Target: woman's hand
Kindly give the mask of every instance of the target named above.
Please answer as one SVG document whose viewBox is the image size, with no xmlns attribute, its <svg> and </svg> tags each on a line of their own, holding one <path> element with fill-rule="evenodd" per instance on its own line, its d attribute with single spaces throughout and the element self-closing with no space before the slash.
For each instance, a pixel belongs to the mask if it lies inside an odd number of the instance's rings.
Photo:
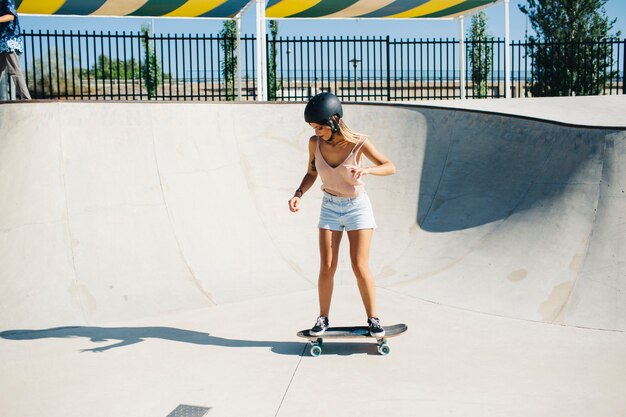
<svg viewBox="0 0 626 417">
<path fill-rule="evenodd" d="M 299 211 L 300 208 L 299 208 L 301 200 L 301 197 L 295 196 L 289 200 L 289 207 L 290 211 L 295 213 L 295 212 Z"/>
<path fill-rule="evenodd" d="M 364 175 L 368 175 L 370 173 L 369 168 L 365 168 L 353 165 L 348 165 L 347 167 L 352 175 L 353 178 L 357 180 L 364 176 Z"/>
</svg>

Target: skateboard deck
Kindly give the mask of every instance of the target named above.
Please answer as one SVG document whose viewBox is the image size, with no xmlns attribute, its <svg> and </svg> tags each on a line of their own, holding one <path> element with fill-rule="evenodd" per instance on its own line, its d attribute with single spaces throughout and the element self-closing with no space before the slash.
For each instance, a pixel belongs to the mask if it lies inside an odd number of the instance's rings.
<svg viewBox="0 0 626 417">
<path fill-rule="evenodd" d="M 296 336 L 308 339 L 310 344 L 310 354 L 315 357 L 321 356 L 322 351 L 323 339 L 363 339 L 376 338 L 378 346 L 378 351 L 381 355 L 385 355 L 389 354 L 391 350 L 387 342 L 387 339 L 395 337 L 407 331 L 408 327 L 404 324 L 398 324 L 389 326 L 382 326 L 385 330 L 385 335 L 381 337 L 370 336 L 368 327 L 363 326 L 330 327 L 320 336 L 311 335 L 309 329 L 298 332 Z"/>
</svg>

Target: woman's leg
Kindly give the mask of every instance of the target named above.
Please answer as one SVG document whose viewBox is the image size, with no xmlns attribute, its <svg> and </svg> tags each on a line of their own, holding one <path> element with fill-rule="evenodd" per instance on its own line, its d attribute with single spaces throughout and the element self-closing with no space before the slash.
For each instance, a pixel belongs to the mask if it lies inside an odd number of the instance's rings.
<svg viewBox="0 0 626 417">
<path fill-rule="evenodd" d="M 369 268 L 369 257 L 371 240 L 373 235 L 373 229 L 361 229 L 347 232 L 350 244 L 350 254 L 353 271 L 357 279 L 358 286 L 365 309 L 368 317 L 377 317 L 376 304 L 376 290 L 374 280 Z"/>
<path fill-rule="evenodd" d="M 25 99 L 30 100 L 31 98 L 23 73 L 21 71 L 19 61 L 19 57 L 17 53 L 5 53 L 1 54 L 4 56 L 6 66 L 8 70 L 9 77 L 13 80 L 16 92 L 16 96 L 18 99 L 25 100 Z"/>
<path fill-rule="evenodd" d="M 325 229 L 319 229 L 320 268 L 318 283 L 318 288 L 320 312 L 320 316 L 328 317 L 329 315 L 334 283 L 334 277 L 338 263 L 339 248 L 343 232 L 341 231 L 333 231 Z"/>
</svg>

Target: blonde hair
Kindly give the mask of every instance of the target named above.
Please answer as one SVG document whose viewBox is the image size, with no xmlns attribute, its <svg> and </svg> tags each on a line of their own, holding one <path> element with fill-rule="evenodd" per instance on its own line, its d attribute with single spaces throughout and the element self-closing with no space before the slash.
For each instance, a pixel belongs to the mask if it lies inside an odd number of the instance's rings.
<svg viewBox="0 0 626 417">
<path fill-rule="evenodd" d="M 356 132 L 349 128 L 347 124 L 342 120 L 344 119 L 339 119 L 338 124 L 338 130 L 341 136 L 346 140 L 352 143 L 357 144 L 361 142 L 366 136 L 364 134 Z M 333 116 L 335 123 L 337 122 L 337 116 Z"/>
</svg>

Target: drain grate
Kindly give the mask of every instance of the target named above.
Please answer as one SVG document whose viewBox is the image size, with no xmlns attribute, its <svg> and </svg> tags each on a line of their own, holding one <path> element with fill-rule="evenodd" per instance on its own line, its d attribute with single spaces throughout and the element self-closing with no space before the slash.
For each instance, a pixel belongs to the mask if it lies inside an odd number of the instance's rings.
<svg viewBox="0 0 626 417">
<path fill-rule="evenodd" d="M 186 405 L 180 404 L 177 408 L 172 411 L 167 417 L 202 417 L 206 415 L 210 408 L 197 406 Z"/>
</svg>

